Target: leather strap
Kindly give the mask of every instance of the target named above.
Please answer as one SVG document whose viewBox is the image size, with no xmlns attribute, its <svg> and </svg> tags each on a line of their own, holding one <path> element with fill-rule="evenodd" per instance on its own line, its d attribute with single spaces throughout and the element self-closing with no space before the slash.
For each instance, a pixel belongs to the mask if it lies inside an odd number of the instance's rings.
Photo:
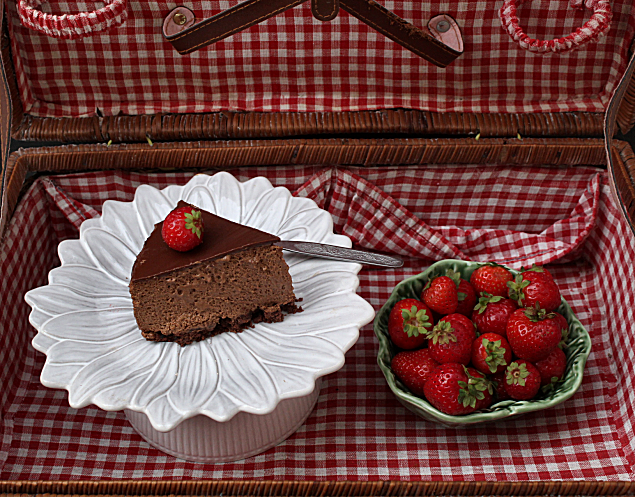
<svg viewBox="0 0 635 497">
<path fill-rule="evenodd" d="M 284 11 L 299 5 L 308 0 L 248 0 L 212 17 L 197 23 L 175 34 L 171 34 L 168 26 L 174 18 L 175 12 L 171 12 L 165 20 L 163 31 L 165 37 L 180 54 L 187 54 L 228 37 L 249 27 L 259 23 Z"/>
<path fill-rule="evenodd" d="M 373 0 L 311 0 L 311 6 L 314 16 L 321 21 L 328 21 L 336 16 L 340 8 L 417 55 L 442 68 L 447 66 L 463 53 L 463 44 L 460 30 L 454 19 L 446 15 L 435 17 L 427 28 L 419 28 L 399 17 Z M 234 7 L 203 21 L 197 23 L 191 10 L 179 6 L 166 17 L 163 26 L 163 35 L 180 54 L 187 54 L 225 38 L 307 1 L 308 0 L 248 0 Z"/>
<path fill-rule="evenodd" d="M 455 60 L 462 52 L 462 46 L 460 51 L 451 48 L 421 29 L 402 19 L 373 0 L 340 0 L 340 7 L 347 12 L 412 52 L 437 66 L 443 68 Z"/>
<path fill-rule="evenodd" d="M 624 199 L 617 185 L 616 168 L 619 167 L 618 162 L 614 156 L 616 152 L 613 145 L 613 141 L 616 131 L 618 112 L 623 98 L 635 71 L 635 53 L 633 53 L 626 69 L 611 98 L 605 114 L 604 125 L 605 148 L 607 159 L 609 182 L 613 195 L 622 213 L 635 234 L 635 220 L 630 215 L 629 211 L 625 205 Z"/>
<path fill-rule="evenodd" d="M 11 101 L 8 81 L 4 66 L 0 60 L 1 83 L 0 81 L 0 238 L 4 230 L 5 226 L 8 221 L 7 208 L 5 198 L 8 178 L 7 175 L 7 163 L 9 155 L 11 139 L 11 132 L 12 114 L 13 110 Z M 0 39 L 2 39 L 2 33 L 4 14 L 4 0 L 0 0 Z"/>
</svg>

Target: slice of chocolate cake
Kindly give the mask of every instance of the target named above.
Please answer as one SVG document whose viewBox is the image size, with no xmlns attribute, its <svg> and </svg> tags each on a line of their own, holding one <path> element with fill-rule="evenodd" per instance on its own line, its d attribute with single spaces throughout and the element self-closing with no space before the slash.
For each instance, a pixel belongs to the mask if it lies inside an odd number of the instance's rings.
<svg viewBox="0 0 635 497">
<path fill-rule="evenodd" d="M 133 268 L 129 286 L 134 308 L 134 314 L 143 336 L 151 341 L 174 341 L 183 346 L 226 331 L 238 332 L 258 321 L 277 322 L 283 320 L 283 312 L 292 313 L 300 310 L 297 306 L 288 267 L 282 256 L 282 249 L 273 245 L 279 238 L 264 232 L 241 225 L 201 210 L 204 227 L 201 244 L 186 252 L 175 251 L 165 243 L 162 236 L 162 223 L 157 224 L 138 255 Z M 188 205 L 182 202 L 178 206 Z"/>
</svg>

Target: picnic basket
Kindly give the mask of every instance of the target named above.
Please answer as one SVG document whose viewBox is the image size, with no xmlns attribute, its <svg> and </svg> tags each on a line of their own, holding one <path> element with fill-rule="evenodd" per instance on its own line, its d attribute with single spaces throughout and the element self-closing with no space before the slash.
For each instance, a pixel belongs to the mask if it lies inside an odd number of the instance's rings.
<svg viewBox="0 0 635 497">
<path fill-rule="evenodd" d="M 451 51 L 445 70 L 400 45 L 403 34 L 377 32 L 351 13 L 356 2 L 289 2 L 285 11 L 237 32 L 223 26 L 225 38 L 183 56 L 162 31 L 176 13 L 184 14 L 186 30 L 198 25 L 175 2 L 101 2 L 113 10 L 68 26 L 42 14 L 74 13 L 71 2 L 6 2 L 2 45 L 4 96 L 0 101 L 3 158 L 0 259 L 0 380 L 4 386 L 0 394 L 0 493 L 15 495 L 467 495 L 631 495 L 635 488 L 633 367 L 635 343 L 633 275 L 635 254 L 635 153 L 624 138 L 635 122 L 632 45 L 635 11 L 630 2 L 611 2 L 610 26 L 580 47 L 557 41 L 607 5 L 596 1 L 575 8 L 567 2 L 512 4 L 524 30 L 536 39 L 509 35 L 501 25 L 503 2 L 440 2 L 431 7 L 396 1 L 383 3 L 390 12 L 420 28 L 440 14 L 458 23 L 464 49 Z M 547 264 L 593 342 L 583 382 L 575 397 L 553 408 L 481 428 L 445 428 L 415 417 L 396 402 L 376 363 L 377 344 L 370 325 L 363 328 L 342 369 L 324 378 L 316 407 L 304 425 L 282 444 L 252 458 L 220 465 L 185 462 L 154 449 L 135 433 L 121 412 L 106 412 L 94 406 L 70 409 L 65 392 L 44 388 L 38 380 L 45 358 L 29 345 L 34 334 L 24 293 L 47 282 L 48 272 L 59 263 L 55 249 L 61 240 L 77 237 L 81 221 L 99 215 L 104 200 L 130 201 L 139 185 L 185 184 L 197 172 L 212 174 L 225 169 L 242 182 L 258 175 L 316 202 L 333 216 L 334 230 L 350 237 L 355 247 L 400 255 L 406 262 L 401 270 L 361 270 L 359 293 L 378 311 L 398 282 L 447 257 L 498 261 L 513 266 Z M 238 2 L 188 2 L 188 11 L 213 27 L 215 17 L 237 8 Z M 425 48 L 438 45 L 426 30 L 412 31 Z M 313 21 L 329 7 L 340 6 L 333 20 Z"/>
</svg>

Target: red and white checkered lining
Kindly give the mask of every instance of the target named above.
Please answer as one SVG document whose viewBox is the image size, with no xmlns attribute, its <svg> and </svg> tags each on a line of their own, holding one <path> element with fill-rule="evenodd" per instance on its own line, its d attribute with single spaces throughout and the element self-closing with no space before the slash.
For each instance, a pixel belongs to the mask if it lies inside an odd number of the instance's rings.
<svg viewBox="0 0 635 497">
<path fill-rule="evenodd" d="M 129 0 L 127 19 L 122 25 L 96 35 L 73 40 L 53 39 L 21 25 L 14 2 L 7 2 L 13 55 L 24 112 L 46 117 L 205 112 L 224 110 L 275 111 L 349 111 L 400 108 L 440 111 L 511 113 L 584 111 L 603 112 L 625 66 L 635 27 L 635 10 L 630 0 L 611 0 L 613 15 L 610 31 L 598 43 L 590 43 L 577 50 L 561 54 L 539 55 L 522 50 L 504 31 L 498 16 L 498 0 L 441 1 L 383 0 L 379 3 L 417 26 L 426 26 L 430 18 L 444 12 L 454 17 L 462 29 L 466 52 L 445 69 L 439 69 L 342 11 L 331 23 L 314 20 L 308 2 L 195 53 L 180 56 L 161 35 L 162 21 L 177 4 L 190 7 L 201 20 L 236 4 L 239 0 L 202 1 L 194 0 L 179 2 Z M 571 8 L 569 0 L 536 0 L 524 3 L 517 11 L 521 26 L 530 37 L 545 40 L 566 36 L 581 27 L 592 15 L 592 10 Z M 50 0 L 41 7 L 57 14 L 94 10 L 104 2 Z"/>
<path fill-rule="evenodd" d="M 65 391 L 46 389 L 38 381 L 45 357 L 31 348 L 29 341 L 35 332 L 28 322 L 29 307 L 22 300 L 26 290 L 46 283 L 47 272 L 55 262 L 55 247 L 61 239 L 78 236 L 76 228 L 83 218 L 98 214 L 105 199 L 131 200 L 136 187 L 144 182 L 159 187 L 188 182 L 188 173 L 141 174 L 126 172 L 94 172 L 38 179 L 20 203 L 0 252 L 0 297 L 0 334 L 0 409 L 1 417 L 0 480 L 110 479 L 115 478 L 180 479 L 203 478 L 321 480 L 634 480 L 635 441 L 631 435 L 635 418 L 635 329 L 632 325 L 635 299 L 631 286 L 634 276 L 635 240 L 611 199 L 604 172 L 593 168 L 491 167 L 462 166 L 417 168 L 325 168 L 310 167 L 244 168 L 232 171 L 241 181 L 259 174 L 301 196 L 313 198 L 332 213 L 337 231 L 349 235 L 357 246 L 401 254 L 408 262 L 399 270 L 362 269 L 359 293 L 379 310 L 397 282 L 424 269 L 433 260 L 451 257 L 503 261 L 517 267 L 535 262 L 549 264 L 569 303 L 592 337 L 593 348 L 585 369 L 583 384 L 575 396 L 557 407 L 490 425 L 449 430 L 418 418 L 397 403 L 376 363 L 377 343 L 370 325 L 363 328 L 358 343 L 348 352 L 344 368 L 326 377 L 315 409 L 302 427 L 286 441 L 263 454 L 238 462 L 223 464 L 196 464 L 173 458 L 149 446 L 132 429 L 121 412 L 106 412 L 94 407 L 70 409 Z"/>
</svg>

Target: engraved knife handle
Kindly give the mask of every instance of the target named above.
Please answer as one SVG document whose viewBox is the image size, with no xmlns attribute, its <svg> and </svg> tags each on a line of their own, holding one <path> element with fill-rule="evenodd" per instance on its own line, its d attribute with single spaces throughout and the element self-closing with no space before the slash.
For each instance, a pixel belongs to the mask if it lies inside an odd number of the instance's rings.
<svg viewBox="0 0 635 497">
<path fill-rule="evenodd" d="M 358 263 L 376 266 L 395 268 L 403 266 L 403 261 L 398 258 L 386 255 L 347 248 L 331 245 L 312 242 L 294 241 L 279 241 L 274 244 L 285 250 L 296 253 L 327 259 Z"/>
</svg>

